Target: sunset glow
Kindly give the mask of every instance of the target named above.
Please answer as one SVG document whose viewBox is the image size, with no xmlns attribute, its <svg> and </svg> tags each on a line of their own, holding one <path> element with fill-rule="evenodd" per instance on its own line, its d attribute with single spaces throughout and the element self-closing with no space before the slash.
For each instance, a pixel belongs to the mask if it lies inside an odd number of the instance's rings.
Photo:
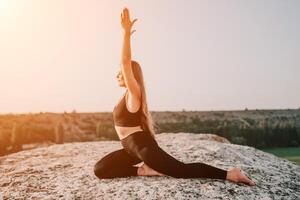
<svg viewBox="0 0 300 200">
<path fill-rule="evenodd" d="M 298 25 L 300 5 L 279 1 L 273 1 L 269 4 L 261 1 L 236 2 L 188 1 L 190 2 L 175 1 L 171 4 L 166 1 L 148 2 L 135 0 L 123 2 L 109 1 L 75 1 L 71 0 L 59 1 L 46 0 L 40 1 L 28 0 L 24 1 L 0 0 L 0 77 L 1 85 L 0 113 L 15 112 L 33 112 L 46 111 L 61 112 L 75 109 L 79 111 L 112 111 L 114 105 L 124 92 L 123 88 L 118 87 L 116 76 L 120 60 L 122 33 L 120 22 L 120 12 L 125 5 L 131 9 L 133 17 L 138 18 L 132 40 L 132 58 L 140 62 L 143 69 L 150 110 L 225 110 L 250 108 L 298 108 L 300 100 L 300 83 L 297 76 L 300 72 L 298 55 L 300 44 L 298 37 L 300 30 Z M 268 6 L 267 10 L 261 9 Z"/>
</svg>

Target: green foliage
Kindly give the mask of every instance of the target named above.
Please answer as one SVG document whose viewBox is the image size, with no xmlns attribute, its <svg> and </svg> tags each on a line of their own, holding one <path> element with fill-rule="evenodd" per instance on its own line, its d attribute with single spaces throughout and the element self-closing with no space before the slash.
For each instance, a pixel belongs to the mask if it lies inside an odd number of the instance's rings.
<svg viewBox="0 0 300 200">
<path fill-rule="evenodd" d="M 225 115 L 225 113 L 223 112 L 214 112 L 213 114 L 218 117 L 224 117 Z"/>
<path fill-rule="evenodd" d="M 243 118 L 245 121 L 249 123 L 249 125 L 254 126 L 255 124 L 255 120 L 251 118 L 247 117 Z"/>
<path fill-rule="evenodd" d="M 58 144 L 63 144 L 64 140 L 64 128 L 60 122 L 56 127 L 55 130 L 55 142 Z"/>
<path fill-rule="evenodd" d="M 7 151 L 7 149 L 10 145 L 10 139 L 6 131 L 2 130 L 2 127 L 0 127 L 0 156 L 5 155 Z"/>
<path fill-rule="evenodd" d="M 118 137 L 114 130 L 114 127 L 110 124 L 98 122 L 96 126 L 96 135 L 98 139 L 102 138 L 112 140 L 118 140 Z"/>
<path fill-rule="evenodd" d="M 89 124 L 85 123 L 83 124 L 79 124 L 79 126 L 78 127 L 82 130 L 87 133 L 93 133 L 94 134 L 95 133 L 96 125 L 93 123 L 87 123 Z"/>
<path fill-rule="evenodd" d="M 232 136 L 231 142 L 235 144 L 246 145 L 247 143 L 246 139 L 242 136 L 234 136 L 233 138 Z"/>
<path fill-rule="evenodd" d="M 153 123 L 156 133 L 169 132 L 175 133 L 180 132 L 203 133 L 213 133 L 226 138 L 233 143 L 258 147 L 278 147 L 293 146 L 295 147 L 300 145 L 300 112 L 297 110 L 278 110 L 247 110 L 243 111 L 208 111 L 201 112 L 193 111 L 189 112 L 185 111 L 179 112 L 153 112 Z M 81 114 L 74 111 L 69 113 L 65 112 L 60 116 L 45 113 L 37 115 L 29 114 L 14 115 L 10 114 L 0 116 L 0 152 L 10 148 L 11 145 L 19 148 L 22 144 L 49 141 L 60 143 L 66 141 L 84 141 L 97 139 L 118 140 L 118 137 L 115 131 L 111 113 L 101 113 Z"/>
<path fill-rule="evenodd" d="M 277 124 L 276 126 L 270 125 L 271 121 L 266 118 L 261 121 L 256 122 L 254 119 L 248 117 L 242 118 L 246 121 L 251 125 L 250 127 L 246 126 L 246 127 L 241 124 L 243 122 L 236 120 L 215 120 L 211 119 L 203 120 L 196 116 L 197 117 L 191 117 L 189 122 L 156 122 L 158 129 L 157 133 L 167 132 L 171 132 L 175 133 L 180 132 L 205 133 L 214 133 L 221 136 L 226 138 L 233 143 L 257 147 L 257 148 L 268 147 L 275 147 L 296 146 L 300 146 L 300 128 L 290 124 L 282 125 Z"/>
<path fill-rule="evenodd" d="M 20 125 L 15 122 L 13 125 L 12 129 L 11 138 L 11 142 L 13 151 L 18 151 L 22 150 L 22 134 Z"/>
<path fill-rule="evenodd" d="M 17 126 L 16 125 L 16 130 L 18 130 L 15 133 L 16 137 L 12 137 L 17 139 L 17 144 L 20 144 L 36 143 L 40 142 L 49 141 L 55 142 L 55 130 L 53 126 L 54 125 L 44 125 L 33 123 L 24 123 Z"/>
<path fill-rule="evenodd" d="M 281 157 L 285 158 L 291 161 L 296 163 L 296 164 L 300 165 L 300 147 L 281 147 L 279 148 L 262 148 L 261 150 L 275 155 Z"/>
</svg>

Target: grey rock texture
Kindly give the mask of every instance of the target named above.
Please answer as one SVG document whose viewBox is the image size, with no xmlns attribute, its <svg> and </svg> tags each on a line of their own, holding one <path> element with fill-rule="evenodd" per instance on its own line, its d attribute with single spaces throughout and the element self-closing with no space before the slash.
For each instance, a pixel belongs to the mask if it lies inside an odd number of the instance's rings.
<svg viewBox="0 0 300 200">
<path fill-rule="evenodd" d="M 176 158 L 184 162 L 203 162 L 224 169 L 235 166 L 240 168 L 258 184 L 252 187 L 241 183 L 237 184 L 226 180 L 210 179 L 178 179 L 170 177 L 135 177 L 108 179 L 98 179 L 93 172 L 93 165 L 105 155 L 122 147 L 120 141 L 109 141 L 74 143 L 70 143 L 59 145 L 54 145 L 16 153 L 0 158 L 0 199 L 100 199 L 173 199 L 261 199 L 265 200 L 278 199 L 300 199 L 300 167 L 289 161 L 261 151 L 251 147 L 231 144 L 226 139 L 210 134 L 172 133 L 163 133 L 156 136 L 159 144 L 164 150 Z"/>
</svg>

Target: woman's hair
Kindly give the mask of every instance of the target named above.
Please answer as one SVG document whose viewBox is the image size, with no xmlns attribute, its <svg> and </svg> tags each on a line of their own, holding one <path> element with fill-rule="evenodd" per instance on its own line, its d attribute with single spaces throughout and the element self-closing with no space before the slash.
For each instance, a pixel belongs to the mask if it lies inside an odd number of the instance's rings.
<svg viewBox="0 0 300 200">
<path fill-rule="evenodd" d="M 149 132 L 154 139 L 155 137 L 155 133 L 153 125 L 153 121 L 150 113 L 148 109 L 147 102 L 146 93 L 143 75 L 142 70 L 138 62 L 131 60 L 131 64 L 133 73 L 135 78 L 139 85 L 141 90 L 141 97 L 142 103 L 141 101 L 142 111 L 141 121 L 142 129 Z"/>
</svg>

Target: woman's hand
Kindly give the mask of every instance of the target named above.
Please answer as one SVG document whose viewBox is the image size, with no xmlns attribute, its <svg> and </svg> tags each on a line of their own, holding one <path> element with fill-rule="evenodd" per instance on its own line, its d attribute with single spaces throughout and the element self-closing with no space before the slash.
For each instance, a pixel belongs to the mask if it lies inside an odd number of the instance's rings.
<svg viewBox="0 0 300 200">
<path fill-rule="evenodd" d="M 133 25 L 137 20 L 137 19 L 132 20 L 134 21 L 130 21 L 129 10 L 126 8 L 124 8 L 122 13 L 121 14 L 121 24 L 125 32 L 125 33 L 129 33 L 130 35 L 135 32 L 135 30 L 131 31 L 131 29 Z"/>
</svg>

